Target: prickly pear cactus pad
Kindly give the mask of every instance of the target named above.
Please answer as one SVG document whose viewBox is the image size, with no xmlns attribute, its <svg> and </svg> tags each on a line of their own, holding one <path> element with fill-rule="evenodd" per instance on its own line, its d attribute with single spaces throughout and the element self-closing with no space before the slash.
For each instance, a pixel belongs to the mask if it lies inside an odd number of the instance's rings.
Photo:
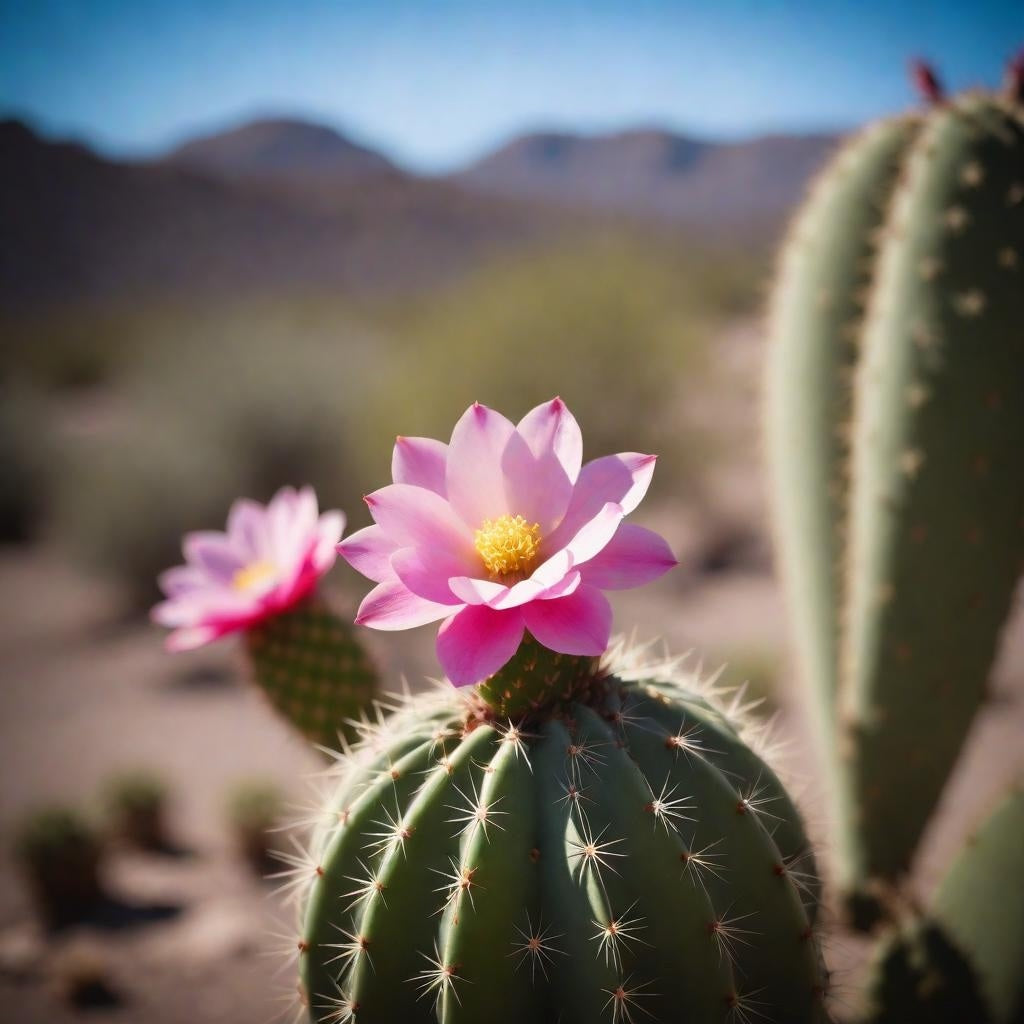
<svg viewBox="0 0 1024 1024">
<path fill-rule="evenodd" d="M 976 93 L 945 99 L 933 74 L 916 69 L 933 105 L 926 111 L 874 127 L 847 148 L 823 177 L 800 217 L 782 261 L 774 308 L 769 430 L 780 551 L 805 677 L 816 696 L 823 747 L 832 753 L 841 885 L 849 894 L 864 893 L 873 878 L 891 885 L 903 876 L 981 702 L 1024 555 L 1024 372 L 1024 111 L 1017 86 L 1002 95 Z"/>
<path fill-rule="evenodd" d="M 301 990 L 312 1020 L 323 1022 L 536 1022 L 823 1021 L 825 980 L 809 912 L 814 864 L 799 818 L 773 771 L 745 744 L 749 726 L 718 705 L 715 693 L 673 664 L 643 667 L 643 657 L 617 649 L 600 662 L 583 658 L 570 671 L 529 661 L 537 689 L 549 694 L 554 672 L 570 681 L 542 706 L 500 718 L 480 691 L 449 688 L 412 698 L 372 726 L 352 755 L 339 757 L 336 786 L 307 856 L 295 858 L 291 882 L 303 899 L 302 927 L 292 946 L 300 961 Z M 521 663 L 492 681 L 491 694 L 511 690 L 523 679 Z"/>
</svg>

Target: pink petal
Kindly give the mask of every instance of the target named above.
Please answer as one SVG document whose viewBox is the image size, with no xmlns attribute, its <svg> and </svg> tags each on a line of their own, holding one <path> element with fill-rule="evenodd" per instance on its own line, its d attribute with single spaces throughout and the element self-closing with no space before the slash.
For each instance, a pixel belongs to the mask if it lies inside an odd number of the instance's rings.
<svg viewBox="0 0 1024 1024">
<path fill-rule="evenodd" d="M 653 581 L 678 564 L 666 541 L 655 532 L 629 523 L 622 523 L 608 544 L 584 566 L 583 571 L 587 584 L 604 589 L 628 589 Z"/>
<path fill-rule="evenodd" d="M 178 629 L 168 635 L 165 644 L 166 649 L 171 652 L 177 653 L 196 649 L 225 635 L 226 630 L 211 626 L 200 626 Z"/>
<path fill-rule="evenodd" d="M 393 577 L 393 572 L 390 565 L 391 556 L 398 548 L 397 543 L 386 534 L 380 526 L 372 525 L 348 536 L 337 545 L 337 550 L 350 565 L 365 576 L 377 582 L 382 582 Z"/>
<path fill-rule="evenodd" d="M 469 605 L 475 605 L 490 604 L 509 592 L 509 587 L 498 582 L 461 575 L 451 577 L 448 582 L 451 592 L 463 602 Z"/>
<path fill-rule="evenodd" d="M 325 512 L 321 515 L 315 525 L 314 542 L 311 558 L 317 574 L 321 575 L 332 567 L 336 559 L 336 551 L 345 526 L 345 517 L 342 512 L 335 510 Z"/>
<path fill-rule="evenodd" d="M 485 604 L 496 610 L 507 610 L 534 600 L 546 600 L 571 594 L 581 582 L 580 572 L 570 571 L 551 584 L 532 578 L 518 582 L 510 588 L 497 582 L 467 577 L 453 577 L 448 581 L 452 592 L 465 603 L 471 605 Z"/>
<path fill-rule="evenodd" d="M 556 600 L 531 602 L 522 609 L 526 627 L 536 640 L 545 646 L 560 653 L 584 656 L 598 656 L 606 650 L 609 641 L 612 619 L 612 609 L 605 595 L 595 587 L 583 585 L 569 596 Z"/>
<path fill-rule="evenodd" d="M 449 585 L 449 578 L 461 576 L 464 571 L 459 563 L 439 550 L 410 548 L 399 549 L 391 558 L 391 566 L 395 574 L 408 589 L 418 596 L 437 603 L 452 605 L 464 603 L 453 592 Z"/>
<path fill-rule="evenodd" d="M 158 576 L 158 584 L 160 588 L 167 596 L 171 598 L 204 588 L 209 585 L 209 579 L 203 571 L 195 566 L 182 565 L 174 567 L 165 571 Z"/>
<path fill-rule="evenodd" d="M 230 509 L 227 522 L 227 534 L 233 548 L 249 560 L 256 561 L 266 556 L 266 511 L 263 505 L 249 499 L 242 498 L 235 500 Z"/>
<path fill-rule="evenodd" d="M 411 592 L 396 578 L 379 583 L 360 603 L 355 623 L 381 630 L 399 630 L 416 627 L 435 621 L 451 614 L 451 605 L 436 604 L 419 597 Z"/>
<path fill-rule="evenodd" d="M 410 546 L 427 550 L 441 550 L 453 557 L 467 574 L 480 563 L 476 556 L 471 533 L 446 500 L 432 491 L 406 484 L 393 484 L 380 489 L 365 498 L 374 519 L 388 537 L 399 548 Z"/>
<path fill-rule="evenodd" d="M 503 416 L 476 402 L 460 419 L 453 431 L 447 459 L 446 486 L 448 498 L 453 508 L 471 530 L 475 530 L 487 519 L 493 519 L 513 511 L 507 504 L 502 460 L 509 441 L 518 436 L 512 423 Z"/>
<path fill-rule="evenodd" d="M 609 543 L 622 521 L 624 513 L 620 505 L 608 502 L 592 519 L 585 523 L 565 546 L 564 550 L 570 555 L 573 567 L 582 564 L 594 557 Z"/>
<path fill-rule="evenodd" d="M 217 531 L 197 531 L 186 534 L 183 545 L 186 560 L 191 564 L 198 567 L 214 580 L 229 583 L 237 572 L 246 563 L 243 554 L 236 550 L 224 533 Z"/>
<path fill-rule="evenodd" d="M 550 585 L 534 578 L 517 583 L 505 595 L 499 595 L 487 602 L 490 607 L 500 610 L 520 606 L 535 600 L 549 600 L 568 595 L 575 591 L 582 581 L 580 572 L 573 570 L 564 575 L 561 579 Z"/>
<path fill-rule="evenodd" d="M 539 458 L 549 452 L 553 452 L 571 483 L 575 483 L 579 475 L 582 459 L 582 435 L 577 422 L 563 401 L 558 397 L 549 402 L 538 406 L 525 415 L 517 426 L 517 430 L 524 439 L 534 456 Z"/>
<path fill-rule="evenodd" d="M 648 488 L 654 471 L 656 456 L 631 453 L 624 453 L 593 460 L 583 466 L 578 479 L 565 517 L 558 527 L 546 540 L 545 548 L 552 551 L 562 548 L 586 523 L 595 518 L 607 502 L 621 505 L 624 516 L 633 511 L 642 499 Z"/>
<path fill-rule="evenodd" d="M 500 612 L 481 605 L 466 607 L 445 621 L 440 628 L 437 639 L 437 656 L 449 680 L 456 686 L 472 685 L 494 674 L 515 654 L 523 637 L 524 630 L 523 613 L 517 609 Z"/>
<path fill-rule="evenodd" d="M 426 488 L 444 497 L 446 493 L 445 482 L 448 446 L 441 441 L 425 438 L 400 436 L 396 439 L 392 460 L 392 477 L 394 483 L 402 483 Z"/>
<path fill-rule="evenodd" d="M 530 523 L 539 523 L 542 536 L 549 532 L 564 516 L 573 492 L 573 485 L 562 464 L 552 448 L 534 454 L 526 441 L 518 432 L 510 440 L 504 451 L 501 464 L 505 480 L 504 485 L 508 511 L 522 516 Z"/>
</svg>

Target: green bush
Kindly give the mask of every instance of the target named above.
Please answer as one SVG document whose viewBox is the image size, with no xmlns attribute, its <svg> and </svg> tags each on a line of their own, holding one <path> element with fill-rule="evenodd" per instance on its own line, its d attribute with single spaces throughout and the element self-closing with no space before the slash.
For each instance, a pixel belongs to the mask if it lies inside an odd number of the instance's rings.
<svg viewBox="0 0 1024 1024">
<path fill-rule="evenodd" d="M 45 807 L 29 815 L 16 831 L 14 845 L 15 858 L 26 875 L 39 912 L 45 922 L 51 926 L 69 923 L 85 916 L 103 895 L 99 874 L 101 846 L 93 827 L 79 812 L 67 807 Z"/>
<path fill-rule="evenodd" d="M 48 508 L 51 482 L 50 466 L 53 454 L 52 430 L 44 403 L 38 395 L 23 389 L 9 387 L 0 390 L 0 543 L 22 542 L 34 539 L 40 530 Z"/>
<path fill-rule="evenodd" d="M 135 846 L 145 849 L 160 849 L 167 844 L 166 813 L 168 787 L 158 776 L 146 770 L 141 769 L 120 774 L 107 781 L 103 792 L 104 804 L 110 831 L 116 836 Z"/>
<path fill-rule="evenodd" d="M 259 873 L 266 873 L 273 865 L 270 849 L 270 831 L 280 826 L 284 808 L 284 799 L 278 787 L 272 783 L 260 780 L 239 783 L 229 794 L 226 805 L 228 823 L 238 850 L 245 860 Z"/>
</svg>

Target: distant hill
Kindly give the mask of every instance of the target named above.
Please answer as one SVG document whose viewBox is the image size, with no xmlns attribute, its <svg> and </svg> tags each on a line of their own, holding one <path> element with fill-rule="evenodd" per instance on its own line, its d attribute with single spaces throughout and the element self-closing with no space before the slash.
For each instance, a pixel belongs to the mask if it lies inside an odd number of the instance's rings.
<svg viewBox="0 0 1024 1024">
<path fill-rule="evenodd" d="M 162 159 L 140 164 L 106 159 L 79 145 L 44 140 L 19 121 L 0 121 L 0 299 L 7 310 L 83 300 L 103 302 L 268 289 L 337 289 L 350 294 L 427 287 L 474 266 L 485 255 L 574 230 L 626 225 L 691 241 L 762 242 L 776 233 L 834 140 L 829 137 L 768 137 L 744 143 L 713 144 L 653 130 L 594 137 L 549 133 L 518 138 L 464 171 L 442 178 L 420 178 L 397 168 L 385 158 L 320 125 L 280 120 L 259 122 L 187 143 Z"/>
<path fill-rule="evenodd" d="M 45 141 L 18 120 L 0 122 L 0 300 L 7 311 L 61 302 L 151 299 L 183 294 L 198 297 L 250 289 L 327 288 L 356 294 L 427 286 L 470 266 L 487 252 L 555 233 L 562 222 L 528 204 L 473 194 L 447 182 L 423 180 L 391 172 L 355 178 L 344 176 L 322 188 L 285 187 L 278 190 L 165 162 L 133 164 L 107 160 L 78 145 Z"/>
<path fill-rule="evenodd" d="M 390 173 L 398 175 L 398 169 L 384 156 L 352 141 L 333 129 L 314 123 L 293 119 L 260 119 L 223 131 L 202 136 L 186 142 L 170 152 L 165 158 L 166 163 L 224 178 L 257 180 L 290 178 L 348 180 Z"/>
<path fill-rule="evenodd" d="M 692 224 L 733 225 L 748 219 L 778 222 L 800 197 L 809 178 L 836 143 L 835 135 L 767 136 L 737 143 L 712 143 L 657 130 L 638 130 L 606 135 L 588 136 L 563 133 L 538 133 L 518 137 L 457 175 L 459 183 L 490 194 L 675 219 Z"/>
</svg>

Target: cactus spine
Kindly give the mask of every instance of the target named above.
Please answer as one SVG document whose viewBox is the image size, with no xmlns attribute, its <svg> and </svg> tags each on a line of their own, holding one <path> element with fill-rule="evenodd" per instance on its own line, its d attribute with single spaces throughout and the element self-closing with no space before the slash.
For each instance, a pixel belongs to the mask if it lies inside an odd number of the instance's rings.
<svg viewBox="0 0 1024 1024">
<path fill-rule="evenodd" d="M 416 697 L 369 733 L 354 757 L 342 762 L 336 795 L 297 878 L 309 882 L 299 948 L 303 986 L 314 1021 L 609 1021 L 744 1020 L 824 1021 L 825 979 L 806 904 L 813 902 L 803 879 L 815 870 L 798 817 L 773 772 L 745 746 L 735 724 L 677 673 L 599 670 L 560 698 L 517 719 L 497 719 L 478 693 L 467 698 L 452 691 Z"/>
<path fill-rule="evenodd" d="M 850 145 L 825 175 L 799 219 L 783 261 L 774 304 L 768 426 L 779 540 L 805 678 L 815 692 L 826 745 L 837 752 L 833 767 L 839 804 L 840 884 L 851 894 L 875 878 L 894 882 L 905 870 L 980 703 L 1024 552 L 1024 473 L 1024 376 L 1024 126 L 1018 99 L 974 94 L 939 104 L 925 115 L 884 123 Z"/>
</svg>

